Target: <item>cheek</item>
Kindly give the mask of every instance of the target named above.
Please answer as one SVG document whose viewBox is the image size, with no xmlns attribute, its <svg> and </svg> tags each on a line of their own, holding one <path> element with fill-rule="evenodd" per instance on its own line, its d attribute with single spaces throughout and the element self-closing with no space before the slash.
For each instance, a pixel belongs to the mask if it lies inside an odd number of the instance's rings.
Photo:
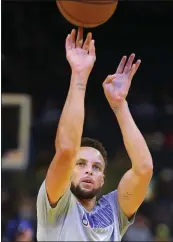
<svg viewBox="0 0 173 242">
<path fill-rule="evenodd" d="M 80 179 L 81 173 L 80 175 L 79 169 L 75 168 L 72 174 L 72 180 L 73 184 L 78 184 Z"/>
<path fill-rule="evenodd" d="M 104 184 L 104 180 L 103 175 L 99 175 L 96 182 L 97 186 L 98 187 L 102 186 Z"/>
</svg>

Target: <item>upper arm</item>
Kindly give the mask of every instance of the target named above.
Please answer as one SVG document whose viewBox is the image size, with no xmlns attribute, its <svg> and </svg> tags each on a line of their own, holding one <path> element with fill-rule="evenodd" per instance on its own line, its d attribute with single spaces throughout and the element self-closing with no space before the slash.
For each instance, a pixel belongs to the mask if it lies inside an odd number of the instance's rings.
<svg viewBox="0 0 173 242">
<path fill-rule="evenodd" d="M 57 149 L 56 153 L 51 163 L 46 176 L 46 181 L 45 186 L 46 184 L 46 190 L 50 204 L 54 206 L 57 202 L 63 195 L 69 186 L 72 173 L 73 170 L 75 165 L 75 157 L 74 153 L 70 150 L 61 151 Z"/>
<path fill-rule="evenodd" d="M 131 169 L 125 173 L 120 182 L 118 188 L 118 200 L 120 205 L 127 217 L 131 217 L 137 210 L 143 201 L 145 197 L 152 175 L 152 172 L 147 172 L 143 174 L 138 174 L 132 169 Z"/>
<path fill-rule="evenodd" d="M 71 201 L 71 194 L 70 187 L 68 188 L 67 189 L 64 194 L 60 199 L 54 208 L 53 208 L 50 206 L 46 191 L 45 185 L 45 181 L 44 181 L 41 186 L 38 193 L 37 200 L 37 216 L 38 224 L 42 226 L 46 226 L 47 225 L 55 222 L 60 214 L 63 213 L 65 214 L 65 211 L 68 207 Z"/>
</svg>

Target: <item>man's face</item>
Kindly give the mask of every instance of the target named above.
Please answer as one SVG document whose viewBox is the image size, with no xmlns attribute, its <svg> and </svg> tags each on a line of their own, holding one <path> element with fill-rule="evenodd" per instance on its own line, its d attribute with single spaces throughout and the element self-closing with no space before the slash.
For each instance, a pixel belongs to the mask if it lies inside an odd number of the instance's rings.
<svg viewBox="0 0 173 242">
<path fill-rule="evenodd" d="M 101 154 L 99 151 L 91 147 L 81 147 L 79 152 L 78 152 L 75 169 L 74 169 L 72 177 L 72 181 L 71 190 L 75 196 L 79 198 L 80 199 L 90 199 L 96 196 L 101 189 L 104 183 L 104 175 L 105 163 Z"/>
</svg>

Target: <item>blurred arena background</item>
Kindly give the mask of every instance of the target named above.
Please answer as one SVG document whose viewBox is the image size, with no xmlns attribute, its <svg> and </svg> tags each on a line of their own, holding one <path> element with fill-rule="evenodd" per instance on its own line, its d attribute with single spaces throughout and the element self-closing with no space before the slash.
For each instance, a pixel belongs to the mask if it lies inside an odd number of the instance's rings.
<svg viewBox="0 0 173 242">
<path fill-rule="evenodd" d="M 137 124 L 145 138 L 152 154 L 154 162 L 154 175 L 145 201 L 138 212 L 135 223 L 124 236 L 123 241 L 171 241 L 173 236 L 173 68 L 173 1 L 157 1 L 120 1 L 119 5 L 115 14 L 106 24 L 92 30 L 96 43 L 97 61 L 89 81 L 86 102 L 86 114 L 84 135 L 101 140 L 108 151 L 109 157 L 109 166 L 104 193 L 115 189 L 121 177 L 130 166 L 130 162 L 124 148 L 120 131 L 115 118 L 103 94 L 102 82 L 107 75 L 114 72 L 122 55 L 135 52 L 137 56 L 142 59 L 142 64 L 134 79 L 128 98 L 130 109 Z M 58 122 L 68 90 L 70 75 L 70 69 L 65 57 L 64 41 L 73 26 L 66 21 L 60 14 L 54 1 L 33 2 L 29 1 L 2 1 L 2 8 L 2 104 L 2 220 L 2 233 L 3 241 L 22 241 L 33 236 L 32 241 L 35 241 L 36 217 L 35 207 L 37 192 L 45 176 L 46 172 L 54 153 L 54 140 Z M 25 234 L 27 230 L 31 234 Z"/>
</svg>

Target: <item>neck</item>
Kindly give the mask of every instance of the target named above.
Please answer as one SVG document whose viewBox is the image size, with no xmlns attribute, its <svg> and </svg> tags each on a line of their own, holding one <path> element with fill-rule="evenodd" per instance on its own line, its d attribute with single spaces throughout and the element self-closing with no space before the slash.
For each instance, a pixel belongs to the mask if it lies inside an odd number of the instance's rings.
<svg viewBox="0 0 173 242">
<path fill-rule="evenodd" d="M 86 210 L 90 211 L 95 207 L 96 201 L 96 197 L 95 197 L 91 199 L 78 199 L 78 200 Z"/>
</svg>

